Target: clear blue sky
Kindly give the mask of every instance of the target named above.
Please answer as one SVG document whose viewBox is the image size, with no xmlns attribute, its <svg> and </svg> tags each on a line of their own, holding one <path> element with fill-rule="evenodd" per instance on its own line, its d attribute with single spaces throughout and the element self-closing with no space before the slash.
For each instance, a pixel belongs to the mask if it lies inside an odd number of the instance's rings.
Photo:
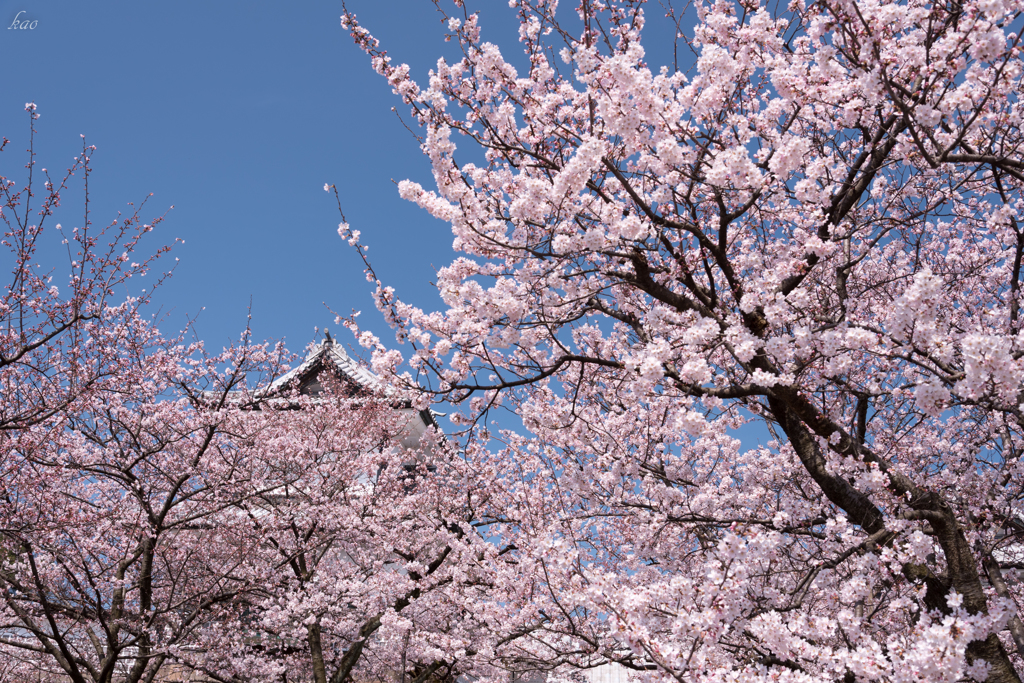
<svg viewBox="0 0 1024 683">
<path fill-rule="evenodd" d="M 283 338 L 298 352 L 313 337 L 314 326 L 336 328 L 323 302 L 340 312 L 363 310 L 362 322 L 390 340 L 372 302 L 358 257 L 335 233 L 339 219 L 333 199 L 323 191 L 324 182 L 338 184 L 350 224 L 362 231 L 378 272 L 408 300 L 430 307 L 440 303 L 428 283 L 451 258 L 451 229 L 398 197 L 394 182 L 408 177 L 429 185 L 429 164 L 390 108 L 408 113 L 339 24 L 341 2 L 207 2 L 0 0 L 0 57 L 5 75 L 0 91 L 0 134 L 12 140 L 0 158 L 3 174 L 21 178 L 28 132 L 24 103 L 34 100 L 39 108 L 37 151 L 40 166 L 65 169 L 80 149 L 80 134 L 97 147 L 91 184 L 95 222 L 108 223 L 128 201 L 140 202 L 152 191 L 145 214 L 155 217 L 174 205 L 148 249 L 183 238 L 172 254 L 181 259 L 173 278 L 156 299 L 170 314 L 162 326 L 177 330 L 186 316 L 197 314 L 200 336 L 218 348 L 243 330 L 250 296 L 256 337 Z M 444 28 L 430 0 L 351 0 L 348 5 L 381 39 L 398 62 L 409 62 L 420 78 L 451 45 L 443 42 Z M 516 27 L 506 1 L 480 2 L 486 37 L 516 50 Z M 79 196 L 70 196 L 59 219 L 65 225 L 81 223 Z M 7 29 L 21 10 L 20 20 L 36 20 L 36 29 Z"/>
</svg>

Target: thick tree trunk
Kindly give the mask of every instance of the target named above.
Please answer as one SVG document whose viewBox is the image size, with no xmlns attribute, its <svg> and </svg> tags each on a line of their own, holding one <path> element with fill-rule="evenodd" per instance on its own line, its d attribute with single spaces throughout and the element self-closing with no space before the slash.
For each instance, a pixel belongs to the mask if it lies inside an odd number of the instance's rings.
<svg viewBox="0 0 1024 683">
<path fill-rule="evenodd" d="M 788 437 L 804 467 L 830 501 L 845 512 L 851 521 L 859 525 L 868 533 L 874 533 L 885 528 L 883 514 L 867 495 L 857 489 L 843 478 L 829 472 L 815 435 L 793 410 L 781 398 L 769 396 L 768 403 L 773 415 Z M 910 502 L 915 511 L 925 513 L 935 531 L 937 539 L 945 555 L 947 568 L 942 599 L 952 588 L 962 595 L 964 608 L 971 614 L 987 612 L 987 604 L 974 556 L 951 507 L 939 496 L 931 491 Z M 967 650 L 968 661 L 983 660 L 991 666 L 987 680 L 991 683 L 1022 683 L 996 633 L 983 640 L 970 643 Z M 928 607 L 945 609 L 944 600 L 940 603 L 936 594 L 936 604 Z"/>
<path fill-rule="evenodd" d="M 314 683 L 327 683 L 326 667 L 324 662 L 322 645 L 321 632 L 319 621 L 317 621 L 307 627 L 307 632 L 313 671 Z"/>
<path fill-rule="evenodd" d="M 329 683 L 343 683 L 351 678 L 351 673 L 361 656 L 366 641 L 381 625 L 381 615 L 376 615 L 364 623 L 360 629 L 357 638 L 349 647 L 331 678 Z"/>
<path fill-rule="evenodd" d="M 983 561 L 983 566 L 996 593 L 1002 598 L 1012 600 L 998 563 L 991 555 L 986 555 Z M 1018 655 L 1024 658 L 1024 624 L 1016 613 L 1011 619 L 1008 628 L 1015 643 Z"/>
<path fill-rule="evenodd" d="M 963 606 L 970 613 L 987 612 L 987 604 L 977 567 L 977 561 L 952 510 L 939 496 L 934 495 L 937 519 L 930 520 L 945 555 L 950 586 L 963 596 Z M 992 634 L 983 641 L 974 641 L 968 646 L 967 655 L 969 660 L 983 659 L 991 666 L 987 681 L 994 683 L 1020 683 L 1020 679 L 1010 661 L 1008 655 L 996 634 Z"/>
</svg>

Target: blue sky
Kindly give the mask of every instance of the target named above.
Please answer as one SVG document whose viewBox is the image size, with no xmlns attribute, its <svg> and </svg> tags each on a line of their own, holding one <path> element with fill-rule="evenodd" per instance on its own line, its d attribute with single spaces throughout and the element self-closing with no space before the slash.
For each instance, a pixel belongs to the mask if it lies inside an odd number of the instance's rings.
<svg viewBox="0 0 1024 683">
<path fill-rule="evenodd" d="M 312 339 L 315 326 L 336 328 L 324 302 L 339 312 L 364 311 L 361 322 L 388 339 L 355 254 L 337 235 L 338 216 L 334 200 L 322 190 L 325 182 L 338 184 L 350 224 L 362 231 L 379 274 L 407 300 L 429 307 L 440 302 L 429 285 L 435 269 L 452 260 L 450 228 L 398 197 L 394 183 L 407 177 L 429 185 L 429 165 L 391 108 L 407 112 L 339 24 L 341 2 L 77 2 L 50 0 L 0 0 L 0 54 L 6 75 L 0 91 L 0 134 L 12 140 L 0 158 L 3 173 L 21 179 L 28 133 L 24 103 L 34 101 L 39 107 L 37 146 L 39 165 L 63 170 L 80 149 L 80 134 L 97 147 L 90 184 L 95 223 L 108 223 L 130 201 L 139 202 L 152 192 L 144 215 L 156 216 L 173 206 L 148 249 L 182 238 L 172 255 L 181 259 L 173 278 L 156 297 L 167 314 L 163 327 L 172 332 L 196 314 L 199 336 L 218 348 L 244 329 L 250 297 L 256 338 L 284 338 L 296 352 Z M 430 0 L 351 0 L 348 6 L 378 35 L 396 61 L 411 63 L 421 79 L 442 52 L 453 52 Z M 486 37 L 515 49 L 516 28 L 506 2 L 480 2 Z M 67 197 L 58 219 L 65 225 L 82 223 L 80 194 Z M 36 21 L 36 29 L 7 29 L 16 18 Z"/>
</svg>

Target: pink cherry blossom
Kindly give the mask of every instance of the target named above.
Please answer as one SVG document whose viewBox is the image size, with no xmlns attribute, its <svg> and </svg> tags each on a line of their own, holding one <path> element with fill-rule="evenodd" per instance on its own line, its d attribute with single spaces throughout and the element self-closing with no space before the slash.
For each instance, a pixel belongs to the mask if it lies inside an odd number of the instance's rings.
<svg viewBox="0 0 1024 683">
<path fill-rule="evenodd" d="M 375 365 L 396 387 L 459 406 L 451 421 L 463 428 L 464 457 L 487 483 L 486 539 L 511 550 L 491 568 L 487 598 L 475 607 L 492 639 L 485 650 L 461 653 L 461 666 L 570 677 L 607 662 L 624 666 L 636 681 L 1020 680 L 1024 642 L 1020 605 L 1022 389 L 1021 266 L 1023 262 L 1020 3 L 972 0 L 952 6 L 926 1 L 698 2 L 695 26 L 675 8 L 625 0 L 578 3 L 575 17 L 554 2 L 516 0 L 521 56 L 486 41 L 486 18 L 457 8 L 447 26 L 463 55 L 457 63 L 439 62 L 426 84 L 414 82 L 408 66 L 394 67 L 370 32 L 348 13 L 342 22 L 422 126 L 435 186 L 401 182 L 398 194 L 451 224 L 457 258 L 437 274 L 442 310 L 420 310 L 374 276 L 377 304 L 409 352 L 377 347 Z M 660 35 L 677 35 L 676 64 L 658 64 L 643 42 L 666 11 Z M 490 422 L 499 405 L 515 413 L 515 426 Z"/>
</svg>

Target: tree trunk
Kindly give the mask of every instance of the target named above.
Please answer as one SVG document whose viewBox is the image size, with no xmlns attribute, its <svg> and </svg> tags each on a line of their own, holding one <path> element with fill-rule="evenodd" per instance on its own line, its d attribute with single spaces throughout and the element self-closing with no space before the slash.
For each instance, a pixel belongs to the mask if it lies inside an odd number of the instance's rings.
<svg viewBox="0 0 1024 683">
<path fill-rule="evenodd" d="M 307 632 L 313 671 L 314 683 L 327 683 L 327 678 L 325 665 L 323 655 L 320 623 L 318 620 L 311 624 L 307 628 Z"/>
<path fill-rule="evenodd" d="M 845 512 L 853 523 L 858 524 L 868 533 L 874 533 L 884 528 L 884 520 L 881 510 L 871 502 L 870 498 L 843 478 L 827 471 L 825 456 L 820 449 L 815 435 L 783 400 L 769 395 L 768 402 L 773 415 L 788 437 L 804 467 L 830 501 Z M 977 563 L 951 507 L 935 493 L 929 492 L 911 503 L 914 509 L 927 513 L 946 558 L 948 578 L 944 593 L 948 594 L 951 587 L 964 597 L 963 607 L 971 614 L 987 612 L 987 605 L 977 568 Z M 969 663 L 981 658 L 991 666 L 987 680 L 991 683 L 1022 683 L 996 633 L 983 640 L 971 642 L 966 650 Z M 942 609 L 945 604 L 935 604 L 934 608 Z"/>
</svg>

